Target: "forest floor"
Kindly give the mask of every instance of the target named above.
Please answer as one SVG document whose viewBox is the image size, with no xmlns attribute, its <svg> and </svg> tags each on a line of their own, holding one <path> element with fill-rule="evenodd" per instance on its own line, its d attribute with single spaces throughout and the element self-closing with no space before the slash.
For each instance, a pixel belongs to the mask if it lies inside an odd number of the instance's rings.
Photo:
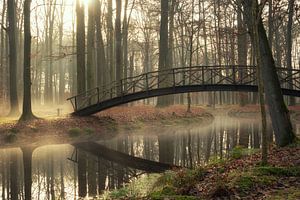
<svg viewBox="0 0 300 200">
<path fill-rule="evenodd" d="M 130 183 L 124 188 L 110 192 L 106 196 L 115 199 L 245 199 L 250 200 L 254 199 L 281 200 L 296 200 L 300 199 L 300 143 L 284 148 L 276 148 L 274 147 L 269 150 L 268 163 L 267 167 L 260 164 L 261 158 L 261 154 L 256 151 L 249 152 L 249 150 L 238 147 L 233 150 L 229 159 L 215 161 L 204 167 L 200 167 L 193 170 L 185 169 L 165 172 L 164 174 L 155 174 L 140 178 Z"/>
<path fill-rule="evenodd" d="M 198 124 L 204 122 L 207 124 L 213 120 L 213 116 L 207 112 L 203 107 L 192 107 L 192 113 L 186 113 L 186 106 L 177 105 L 166 108 L 156 108 L 152 106 L 137 105 L 132 107 L 123 106 L 110 109 L 89 117 L 77 117 L 69 115 L 66 110 L 61 116 L 56 116 L 56 111 L 47 112 L 47 109 L 40 109 L 40 112 L 35 112 L 40 119 L 27 122 L 19 122 L 14 118 L 0 118 L 0 144 L 1 148 L 14 147 L 29 145 L 42 146 L 40 145 L 69 143 L 81 141 L 108 139 L 124 131 L 129 131 L 135 129 L 143 129 L 160 126 L 172 126 L 196 123 Z"/>
</svg>

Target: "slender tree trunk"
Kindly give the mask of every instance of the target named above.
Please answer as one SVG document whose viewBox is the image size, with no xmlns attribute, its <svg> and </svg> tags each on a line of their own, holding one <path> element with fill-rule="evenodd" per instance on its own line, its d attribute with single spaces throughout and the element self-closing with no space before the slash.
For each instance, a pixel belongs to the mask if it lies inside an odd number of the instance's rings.
<svg viewBox="0 0 300 200">
<path fill-rule="evenodd" d="M 107 57 L 107 61 L 109 70 L 107 70 L 108 72 L 107 76 L 111 78 L 108 81 L 108 83 L 114 81 L 115 79 L 115 74 L 114 55 L 114 43 L 113 34 L 114 36 L 113 24 L 112 19 L 113 21 L 113 16 L 112 0 L 108 0 L 108 4 L 107 19 Z"/>
<path fill-rule="evenodd" d="M 95 58 L 95 47 L 94 49 L 95 41 L 95 2 L 96 4 L 95 0 L 90 0 L 88 6 L 88 23 L 87 42 L 87 90 L 93 89 L 96 85 L 96 80 Z"/>
<path fill-rule="evenodd" d="M 98 1 L 96 1 L 96 10 L 95 14 L 96 24 L 96 34 L 97 52 L 97 85 L 99 86 L 103 86 L 107 83 L 108 77 L 107 79 L 106 71 L 110 71 L 107 68 L 107 66 L 105 54 L 105 50 L 102 33 L 101 18 L 101 9 L 100 2 Z"/>
<path fill-rule="evenodd" d="M 289 0 L 288 11 L 288 20 L 286 36 L 286 53 L 287 51 L 286 58 L 287 68 L 290 70 L 292 70 L 292 47 L 293 45 L 292 40 L 292 36 L 293 22 L 294 10 L 295 0 Z M 289 79 L 289 89 L 293 89 L 293 82 L 292 75 L 292 71 L 289 71 L 288 76 L 292 77 L 290 78 Z M 295 105 L 295 97 L 289 97 L 289 105 Z"/>
<path fill-rule="evenodd" d="M 30 28 L 31 24 L 30 19 L 30 12 L 31 0 L 25 0 L 24 3 L 24 73 L 23 77 L 24 81 L 24 85 L 23 104 L 23 111 L 20 119 L 21 121 L 34 119 L 35 117 L 32 112 L 31 99 L 31 68 L 30 70 L 31 64 L 31 32 Z"/>
<path fill-rule="evenodd" d="M 59 63 L 59 100 L 59 104 L 63 104 L 65 100 L 64 98 L 65 90 L 65 67 L 63 63 L 62 58 L 60 58 Z M 65 5 L 65 1 L 63 1 L 61 2 L 60 11 L 60 16 L 59 33 L 59 56 L 63 56 L 62 48 L 63 42 L 63 35 L 64 19 Z"/>
<path fill-rule="evenodd" d="M 117 86 L 117 94 L 120 95 L 121 95 L 123 86 L 121 80 L 123 76 L 123 71 L 122 52 L 122 40 L 121 21 L 121 12 L 122 4 L 121 0 L 116 0 L 116 12 L 115 31 L 115 39 L 116 41 L 115 46 L 116 64 L 116 80 L 117 84 L 120 84 L 118 88 Z"/>
<path fill-rule="evenodd" d="M 16 13 L 15 8 L 16 10 L 15 0 L 8 0 L 7 3 L 7 12 L 9 25 L 8 29 L 9 47 L 9 77 L 10 83 L 9 81 L 10 89 L 10 114 L 8 115 L 14 116 L 19 114 L 18 96 L 17 93 L 17 57 L 18 57 L 17 53 L 16 32 Z"/>
<path fill-rule="evenodd" d="M 194 0 L 192 0 L 192 21 L 190 31 L 190 44 L 189 42 L 190 46 L 189 48 L 190 54 L 189 61 L 189 65 L 190 69 L 192 67 L 193 55 L 193 46 L 194 30 Z M 188 103 L 187 112 L 191 113 L 191 95 L 192 94 L 188 93 L 187 98 Z M 189 77 L 189 84 L 191 84 L 191 71 L 188 73 L 190 74 Z"/>
<path fill-rule="evenodd" d="M 169 2 L 165 0 L 161 0 L 161 14 L 160 31 L 159 52 L 159 68 L 157 68 L 161 71 L 162 70 L 169 69 L 170 67 L 168 61 L 169 52 L 168 35 L 169 37 L 168 30 L 168 18 L 169 6 Z M 170 105 L 171 103 L 169 96 L 165 96 L 161 97 L 158 97 L 157 104 L 158 107 L 164 107 Z M 163 88 L 164 87 L 168 87 L 168 78 L 170 77 L 167 77 L 161 73 L 159 75 L 159 83 L 160 81 L 159 87 Z"/>
<path fill-rule="evenodd" d="M 5 78 L 6 72 L 5 74 L 6 69 L 5 71 L 4 59 L 3 59 L 5 51 L 5 32 L 3 28 L 1 28 L 0 31 L 1 36 L 0 41 L 0 100 L 4 107 L 5 101 L 5 87 L 6 83 Z M 5 18 L 6 4 L 6 0 L 4 0 L 2 6 L 1 24 L 4 24 L 5 22 Z M 1 103 L 0 105 L 1 107 Z"/>
<path fill-rule="evenodd" d="M 80 0 L 77 0 L 76 3 L 77 23 L 76 39 L 77 47 L 77 92 L 78 94 L 82 93 L 86 91 L 86 78 L 85 71 L 86 73 L 85 66 L 85 24 L 84 15 L 85 11 L 84 4 L 82 4 Z"/>
<path fill-rule="evenodd" d="M 124 9 L 123 21 L 122 30 L 122 55 L 123 77 L 121 78 L 127 78 L 128 74 L 128 25 L 130 18 L 127 19 L 127 18 L 128 0 L 125 0 Z M 127 83 L 124 83 L 124 90 L 127 91 Z"/>
<path fill-rule="evenodd" d="M 285 105 L 281 89 L 279 80 L 277 74 L 275 64 L 266 34 L 266 32 L 262 20 L 261 16 L 257 17 L 258 21 L 254 21 L 255 17 L 252 7 L 252 3 L 256 3 L 256 13 L 258 13 L 257 1 L 247 0 L 243 0 L 242 2 L 244 9 L 244 15 L 249 31 L 251 37 L 254 42 L 256 39 L 254 34 L 253 25 L 257 26 L 257 31 L 258 49 L 260 57 L 261 69 L 265 91 L 267 105 L 268 105 L 275 136 L 277 146 L 285 146 L 294 142 L 295 138 L 295 135 L 292 127 L 288 110 Z"/>
<path fill-rule="evenodd" d="M 242 15 L 241 8 L 242 10 L 241 0 L 238 0 L 238 5 L 237 9 L 238 11 L 237 15 L 238 31 L 238 65 L 246 66 L 247 64 L 247 50 L 248 52 L 247 43 L 247 35 L 246 28 L 244 24 L 244 20 L 242 19 Z M 240 92 L 239 95 L 239 102 L 240 106 L 245 106 L 247 98 L 247 93 L 243 92 Z M 239 70 L 238 75 L 239 77 L 237 78 L 242 80 L 244 76 L 243 71 L 244 70 Z"/>
</svg>

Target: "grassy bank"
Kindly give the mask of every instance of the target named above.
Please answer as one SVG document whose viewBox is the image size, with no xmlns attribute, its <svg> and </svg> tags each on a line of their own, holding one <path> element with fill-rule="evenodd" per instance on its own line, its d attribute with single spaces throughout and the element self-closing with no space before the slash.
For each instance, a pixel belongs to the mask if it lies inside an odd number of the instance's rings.
<svg viewBox="0 0 300 200">
<path fill-rule="evenodd" d="M 138 179 L 129 184 L 124 188 L 106 193 L 102 198 L 113 199 L 267 199 L 271 200 L 276 199 L 300 199 L 300 146 L 299 144 L 292 147 L 283 148 L 279 149 L 275 148 L 270 151 L 269 160 L 269 166 L 260 166 L 260 153 L 254 153 L 250 155 L 245 155 L 245 150 L 238 148 L 233 151 L 230 160 L 221 160 L 212 164 L 192 170 L 187 169 L 176 171 L 169 171 L 162 174 L 154 174 L 145 176 Z"/>
</svg>

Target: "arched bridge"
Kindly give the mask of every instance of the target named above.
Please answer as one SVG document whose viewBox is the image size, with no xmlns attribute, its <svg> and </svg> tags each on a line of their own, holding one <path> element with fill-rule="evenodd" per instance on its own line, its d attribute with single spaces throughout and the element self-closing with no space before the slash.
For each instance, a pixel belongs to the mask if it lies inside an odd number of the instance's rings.
<svg viewBox="0 0 300 200">
<path fill-rule="evenodd" d="M 256 70 L 256 66 L 244 66 L 231 65 L 227 66 L 198 66 L 179 68 L 175 68 L 159 71 L 149 72 L 136 76 L 123 79 L 119 82 L 112 82 L 111 84 L 95 88 L 73 97 L 69 98 L 73 106 L 75 115 L 83 116 L 90 115 L 109 108 L 130 102 L 147 98 L 165 95 L 191 92 L 214 91 L 235 91 L 256 92 L 258 91 Z M 296 69 L 277 68 L 277 72 L 279 77 L 283 94 L 287 95 L 300 97 L 300 70 Z"/>
</svg>

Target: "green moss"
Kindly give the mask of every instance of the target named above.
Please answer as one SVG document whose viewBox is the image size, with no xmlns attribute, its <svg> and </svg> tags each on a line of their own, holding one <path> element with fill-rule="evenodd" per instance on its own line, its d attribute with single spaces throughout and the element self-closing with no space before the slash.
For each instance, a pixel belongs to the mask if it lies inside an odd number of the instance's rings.
<svg viewBox="0 0 300 200">
<path fill-rule="evenodd" d="M 251 188 L 255 185 L 255 181 L 253 177 L 248 175 L 242 175 L 236 179 L 234 184 L 239 188 L 239 190 L 244 192 L 250 190 L 251 190 Z"/>
<path fill-rule="evenodd" d="M 83 130 L 77 127 L 76 128 L 72 128 L 68 130 L 68 133 L 70 137 L 76 137 L 80 136 L 83 132 Z"/>
<path fill-rule="evenodd" d="M 124 187 L 125 188 L 121 188 L 117 190 L 113 190 L 110 194 L 110 198 L 113 199 L 120 199 L 128 196 L 129 195 L 129 191 L 128 188 Z"/>
<path fill-rule="evenodd" d="M 164 196 L 176 195 L 176 188 L 172 186 L 168 185 L 165 186 L 160 190 L 155 191 L 150 194 L 151 197 L 156 197 L 156 198 Z"/>
<path fill-rule="evenodd" d="M 222 160 L 220 157 L 216 156 L 211 156 L 209 159 L 209 166 L 216 165 L 223 165 L 224 166 L 226 164 L 227 160 L 223 158 Z"/>
<path fill-rule="evenodd" d="M 203 169 L 201 168 L 194 170 L 182 170 L 176 173 L 176 175 L 174 178 L 174 180 L 173 185 L 178 188 L 188 188 L 192 185 L 194 185 L 194 184 L 202 179 L 205 173 Z"/>
<path fill-rule="evenodd" d="M 266 167 L 258 167 L 254 169 L 259 175 L 265 175 L 282 176 L 286 176 L 288 177 L 293 176 L 300 177 L 300 167 L 290 167 L 286 168 L 282 167 L 264 166 Z"/>
<path fill-rule="evenodd" d="M 256 174 L 254 171 L 250 170 L 250 171 L 241 172 L 235 171 L 230 174 L 229 173 L 229 177 L 230 183 L 229 181 L 229 186 L 235 188 L 240 192 L 242 193 L 242 194 L 252 190 L 253 188 L 258 187 L 264 187 L 270 185 L 271 185 L 276 182 L 277 178 L 273 176 L 261 175 Z"/>
<path fill-rule="evenodd" d="M 299 188 L 293 187 L 289 187 L 291 188 L 286 188 L 282 190 L 277 190 L 271 193 L 270 196 L 266 199 L 269 200 L 283 200 L 281 199 L 288 200 L 293 200 L 300 199 L 300 192 Z"/>
<path fill-rule="evenodd" d="M 251 149 L 245 148 L 241 146 L 237 146 L 231 150 L 231 157 L 234 159 L 239 159 L 245 157 L 243 156 L 251 155 L 258 152 L 260 150 L 255 149 Z"/>
<path fill-rule="evenodd" d="M 83 130 L 87 135 L 91 135 L 94 134 L 95 130 L 94 132 L 94 129 L 90 128 L 84 128 Z"/>
</svg>

